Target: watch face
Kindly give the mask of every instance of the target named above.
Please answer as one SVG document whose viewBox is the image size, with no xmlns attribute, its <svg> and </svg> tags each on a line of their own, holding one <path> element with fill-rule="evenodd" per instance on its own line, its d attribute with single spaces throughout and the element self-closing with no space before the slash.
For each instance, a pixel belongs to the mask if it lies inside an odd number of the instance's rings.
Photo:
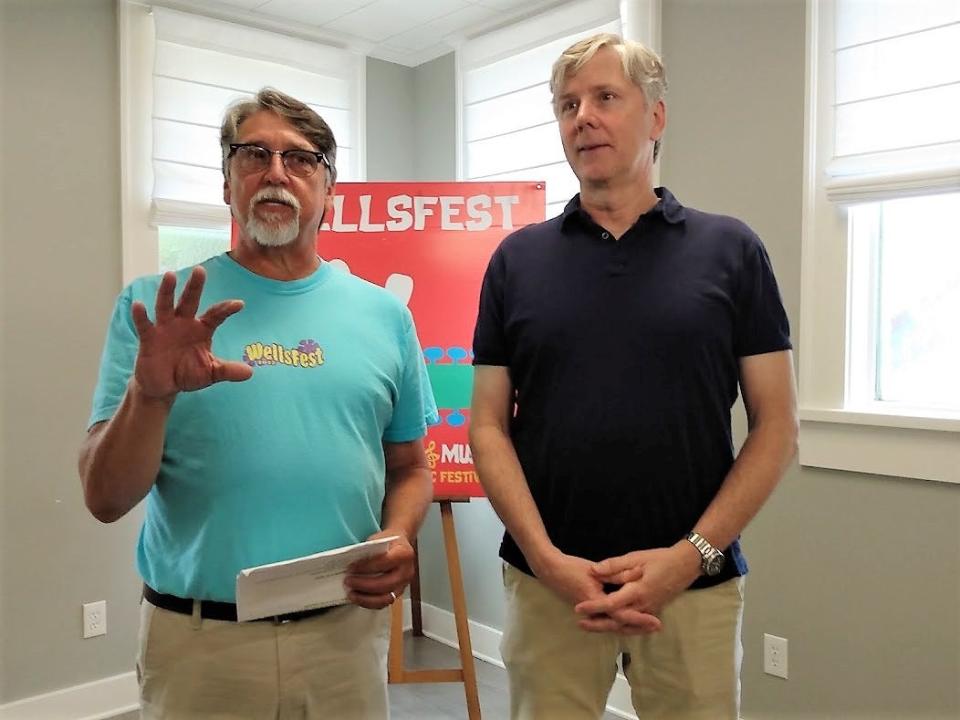
<svg viewBox="0 0 960 720">
<path fill-rule="evenodd" d="M 704 572 L 709 576 L 715 576 L 720 572 L 724 564 L 724 558 L 723 554 L 718 552 L 713 557 L 704 560 Z"/>
</svg>

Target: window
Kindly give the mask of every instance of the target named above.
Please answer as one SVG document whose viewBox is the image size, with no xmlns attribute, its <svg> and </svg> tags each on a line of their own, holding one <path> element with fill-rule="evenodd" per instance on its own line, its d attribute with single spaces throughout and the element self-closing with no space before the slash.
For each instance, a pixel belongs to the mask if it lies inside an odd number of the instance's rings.
<svg viewBox="0 0 960 720">
<path fill-rule="evenodd" d="M 338 141 L 338 178 L 347 182 L 364 178 L 362 97 L 365 59 L 356 53 L 277 33 L 159 7 L 151 9 L 126 1 L 120 3 L 123 186 L 124 279 L 198 262 L 229 247 L 230 211 L 223 202 L 219 128 L 225 108 L 238 98 L 250 96 L 263 86 L 275 87 L 306 102 L 328 121 Z"/>
<path fill-rule="evenodd" d="M 230 232 L 229 227 L 222 229 L 209 229 L 173 227 L 164 225 L 158 228 L 159 254 L 158 271 L 163 272 L 191 266 L 198 264 L 209 258 L 224 252 L 230 248 Z"/>
<path fill-rule="evenodd" d="M 956 369 L 960 340 L 956 318 L 960 316 L 960 242 L 956 229 L 960 209 L 960 3 L 937 0 L 838 0 L 808 3 L 808 93 L 800 351 L 801 464 L 960 483 L 960 381 Z"/>
<path fill-rule="evenodd" d="M 460 135 L 459 176 L 464 180 L 546 180 L 547 218 L 559 214 L 566 203 L 579 189 L 578 181 L 568 166 L 562 150 L 548 86 L 550 68 L 562 51 L 577 40 L 599 32 L 621 33 L 620 3 L 609 0 L 588 0 L 568 4 L 466 42 L 457 52 L 460 107 Z M 649 17 L 655 3 L 634 1 L 624 4 L 624 10 Z M 654 46 L 650 37 L 636 38 Z"/>
<path fill-rule="evenodd" d="M 918 196 L 861 205 L 849 209 L 854 259 L 854 287 L 862 286 L 863 308 L 852 314 L 852 327 L 868 334 L 853 345 L 875 353 L 863 363 L 863 371 L 850 379 L 851 396 L 861 403 L 877 403 L 945 410 L 960 410 L 960 382 L 956 377 L 960 346 L 957 319 L 960 315 L 960 247 L 956 229 L 960 224 L 960 193 Z M 861 282 L 856 276 L 861 268 L 868 274 Z"/>
</svg>

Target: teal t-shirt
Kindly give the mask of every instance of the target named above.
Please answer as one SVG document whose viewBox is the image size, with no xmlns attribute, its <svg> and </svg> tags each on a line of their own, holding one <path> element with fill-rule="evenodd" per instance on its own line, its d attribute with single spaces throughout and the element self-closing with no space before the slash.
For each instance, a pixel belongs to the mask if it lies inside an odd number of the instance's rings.
<svg viewBox="0 0 960 720">
<path fill-rule="evenodd" d="M 250 272 L 225 254 L 204 262 L 207 275 L 199 313 L 219 300 L 242 299 L 246 307 L 226 321 L 213 336 L 213 353 L 222 359 L 248 362 L 254 369 L 253 378 L 239 383 L 223 383 L 177 396 L 167 422 L 162 460 L 156 483 L 149 493 L 136 556 L 143 581 L 160 592 L 196 599 L 235 601 L 235 577 L 241 569 L 309 554 L 361 541 L 379 529 L 386 477 L 382 442 L 403 442 L 421 438 L 438 417 L 412 318 L 406 307 L 384 289 L 322 263 L 310 277 L 288 282 L 271 280 Z M 90 424 L 109 419 L 117 411 L 133 368 L 139 342 L 129 313 L 132 301 L 144 301 L 152 320 L 159 275 L 133 281 L 117 299 L 103 354 Z M 191 271 L 178 272 L 178 295 Z"/>
</svg>

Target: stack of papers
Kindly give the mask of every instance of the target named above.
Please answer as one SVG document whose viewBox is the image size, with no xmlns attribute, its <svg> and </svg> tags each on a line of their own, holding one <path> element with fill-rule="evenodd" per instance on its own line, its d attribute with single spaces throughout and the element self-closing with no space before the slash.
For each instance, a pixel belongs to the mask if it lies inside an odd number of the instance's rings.
<svg viewBox="0 0 960 720">
<path fill-rule="evenodd" d="M 389 536 L 290 560 L 244 569 L 238 574 L 236 584 L 237 621 L 245 621 L 348 603 L 347 591 L 343 584 L 348 566 L 359 560 L 385 553 L 397 536 Z"/>
</svg>

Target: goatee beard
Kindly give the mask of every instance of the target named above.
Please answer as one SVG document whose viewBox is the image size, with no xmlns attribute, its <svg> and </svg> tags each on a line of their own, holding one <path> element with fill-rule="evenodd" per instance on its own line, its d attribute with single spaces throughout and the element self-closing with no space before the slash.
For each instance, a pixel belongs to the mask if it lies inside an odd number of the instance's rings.
<svg viewBox="0 0 960 720">
<path fill-rule="evenodd" d="M 246 233 L 260 245 L 266 247 L 281 247 L 291 243 L 296 239 L 299 233 L 300 203 L 294 195 L 285 189 L 276 187 L 267 187 L 256 193 L 250 200 L 247 216 L 244 226 Z M 288 221 L 279 223 L 262 221 L 256 214 L 256 207 L 258 203 L 267 200 L 273 200 L 283 202 L 294 209 L 294 217 Z"/>
<path fill-rule="evenodd" d="M 245 224 L 245 229 L 249 237 L 253 238 L 259 245 L 266 247 L 282 247 L 292 242 L 297 238 L 299 231 L 299 225 L 298 218 L 280 225 L 266 225 L 251 214 Z"/>
</svg>

